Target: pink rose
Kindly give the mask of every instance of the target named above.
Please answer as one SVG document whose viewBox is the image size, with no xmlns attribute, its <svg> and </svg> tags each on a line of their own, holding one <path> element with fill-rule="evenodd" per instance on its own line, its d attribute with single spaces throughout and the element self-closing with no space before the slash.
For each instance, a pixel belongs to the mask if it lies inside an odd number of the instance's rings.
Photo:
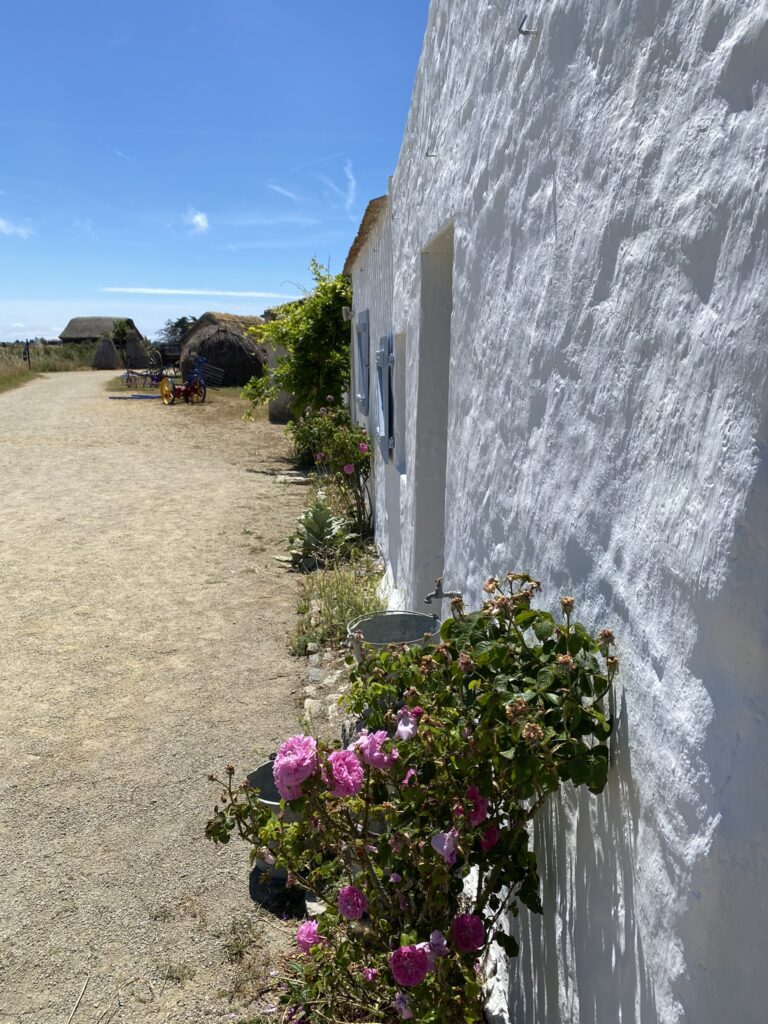
<svg viewBox="0 0 768 1024">
<path fill-rule="evenodd" d="M 423 942 L 416 944 L 415 948 L 424 951 L 428 957 L 429 965 L 429 970 L 433 972 L 435 965 L 435 954 L 431 946 L 430 942 Z"/>
<path fill-rule="evenodd" d="M 487 852 L 493 848 L 498 843 L 501 834 L 499 828 L 494 825 L 489 825 L 484 831 L 480 841 L 480 845 L 483 851 Z"/>
<path fill-rule="evenodd" d="M 465 914 L 456 916 L 451 926 L 451 937 L 456 948 L 460 952 L 469 952 L 481 949 L 485 942 L 485 930 L 483 920 L 479 916 L 471 914 Z"/>
<path fill-rule="evenodd" d="M 347 475 L 352 475 L 355 469 L 354 465 L 350 463 L 343 465 L 343 472 Z"/>
<path fill-rule="evenodd" d="M 362 973 L 364 980 L 368 982 L 372 982 L 377 978 L 379 973 L 378 969 L 372 968 L 363 968 Z"/>
<path fill-rule="evenodd" d="M 401 787 L 405 788 L 409 787 L 413 784 L 412 780 L 416 778 L 416 773 L 413 768 L 409 768 L 406 773 L 401 783 Z"/>
<path fill-rule="evenodd" d="M 315 739 L 310 736 L 298 735 L 289 738 L 281 744 L 273 765 L 273 777 L 280 796 L 285 800 L 293 800 L 302 795 L 301 784 L 314 774 L 318 765 Z"/>
<path fill-rule="evenodd" d="M 458 833 L 453 829 L 447 832 L 439 833 L 432 837 L 431 844 L 434 850 L 444 859 L 445 863 L 451 866 L 456 863 L 457 855 L 457 845 Z"/>
<path fill-rule="evenodd" d="M 382 770 L 388 769 L 399 756 L 398 751 L 394 749 L 389 753 L 382 751 L 382 745 L 390 738 L 384 730 L 379 730 L 373 733 L 364 730 L 359 738 L 349 747 L 358 751 L 363 762 L 372 767 Z"/>
<path fill-rule="evenodd" d="M 338 900 L 339 913 L 348 920 L 360 920 L 367 909 L 368 903 L 367 899 L 361 890 L 353 885 L 348 885 L 340 890 Z"/>
<path fill-rule="evenodd" d="M 370 450 L 368 444 L 364 442 L 361 442 L 358 446 L 359 451 L 362 453 L 366 453 Z"/>
<path fill-rule="evenodd" d="M 425 949 L 414 945 L 402 946 L 393 952 L 390 958 L 390 966 L 395 982 L 404 987 L 414 987 L 423 982 L 430 970 L 430 959 Z"/>
<path fill-rule="evenodd" d="M 466 791 L 466 799 L 470 801 L 472 805 L 470 812 L 470 822 L 472 827 L 476 827 L 487 818 L 489 803 L 488 799 L 481 796 L 477 787 L 471 784 Z"/>
<path fill-rule="evenodd" d="M 395 734 L 395 738 L 399 740 L 404 741 L 411 739 L 416 735 L 418 728 L 420 716 L 424 713 L 421 708 L 410 709 L 406 707 L 402 707 L 397 714 L 397 720 L 398 724 Z"/>
<path fill-rule="evenodd" d="M 473 659 L 465 652 L 461 652 L 458 657 L 458 663 L 462 672 L 467 673 L 471 672 L 474 667 Z"/>
<path fill-rule="evenodd" d="M 335 751 L 328 756 L 328 766 L 330 770 L 330 778 L 325 777 L 331 791 L 331 795 L 339 797 L 352 796 L 359 792 L 363 784 L 364 778 L 363 768 L 354 752 L 347 750 L 342 751 Z"/>
<path fill-rule="evenodd" d="M 325 940 L 318 932 L 318 926 L 316 921 L 307 921 L 300 925 L 296 933 L 296 941 L 298 946 L 304 953 L 308 953 L 313 946 L 324 944 Z"/>
</svg>

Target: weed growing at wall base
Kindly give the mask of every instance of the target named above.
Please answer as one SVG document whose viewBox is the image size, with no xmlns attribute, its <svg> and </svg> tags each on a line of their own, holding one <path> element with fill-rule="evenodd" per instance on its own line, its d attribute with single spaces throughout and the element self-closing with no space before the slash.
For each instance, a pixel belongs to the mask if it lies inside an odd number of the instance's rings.
<svg viewBox="0 0 768 1024">
<path fill-rule="evenodd" d="M 357 558 L 352 563 L 308 575 L 303 585 L 299 609 L 300 619 L 292 644 L 292 653 L 302 655 L 306 653 L 308 642 L 324 645 L 341 643 L 347 637 L 347 624 L 354 619 L 386 609 L 386 602 L 380 592 L 382 574 L 381 567 L 371 559 Z"/>
<path fill-rule="evenodd" d="M 365 726 L 346 750 L 299 734 L 282 743 L 272 770 L 282 801 L 277 815 L 260 803 L 256 790 L 233 782 L 234 768 L 228 768 L 207 834 L 216 843 L 227 843 L 235 832 L 252 846 L 251 859 L 263 858 L 288 871 L 289 883 L 321 895 L 329 908 L 318 920 L 304 921 L 297 930 L 298 961 L 284 993 L 285 1020 L 384 1023 L 408 1019 L 425 1024 L 468 1024 L 482 1020 L 484 970 L 494 944 L 513 957 L 519 950 L 513 922 L 521 906 L 541 912 L 538 867 L 530 839 L 530 824 L 550 794 L 568 782 L 599 794 L 607 781 L 610 723 L 604 705 L 618 666 L 610 630 L 593 637 L 573 617 L 573 598 L 562 598 L 563 621 L 531 606 L 541 584 L 525 573 L 512 573 L 486 582 L 487 599 L 480 610 L 467 614 L 459 598 L 452 603 L 453 616 L 442 625 L 440 644 L 425 648 L 399 647 L 368 655 L 355 670 L 348 708 Z"/>
</svg>

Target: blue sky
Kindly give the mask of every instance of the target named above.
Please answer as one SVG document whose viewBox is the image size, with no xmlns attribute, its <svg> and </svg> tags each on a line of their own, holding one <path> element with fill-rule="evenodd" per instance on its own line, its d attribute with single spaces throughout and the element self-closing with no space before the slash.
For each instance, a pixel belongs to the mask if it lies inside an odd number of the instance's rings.
<svg viewBox="0 0 768 1024">
<path fill-rule="evenodd" d="M 428 0 L 136 0 L 124 5 L 95 0 L 28 0 L 3 5 L 3 60 L 0 66 L 0 340 L 29 336 L 56 336 L 74 315 L 127 315 L 150 335 L 167 318 L 211 309 L 254 314 L 309 285 L 308 263 L 312 255 L 340 271 L 368 199 L 384 193 L 397 160 L 429 6 Z M 163 294 L 169 290 L 202 294 Z"/>
</svg>

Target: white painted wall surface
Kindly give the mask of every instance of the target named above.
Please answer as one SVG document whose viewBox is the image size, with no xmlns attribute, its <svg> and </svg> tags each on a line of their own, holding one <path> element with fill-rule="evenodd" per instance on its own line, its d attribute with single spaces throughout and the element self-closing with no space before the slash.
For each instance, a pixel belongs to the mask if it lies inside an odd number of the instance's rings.
<svg viewBox="0 0 768 1024">
<path fill-rule="evenodd" d="M 527 568 L 546 581 L 545 601 L 555 609 L 559 594 L 571 592 L 588 627 L 613 627 L 620 639 L 622 664 L 611 782 L 602 797 L 567 792 L 552 803 L 537 832 L 546 914 L 516 922 L 523 951 L 506 984 L 501 971 L 493 1004 L 519 1024 L 723 1024 L 761 1024 L 768 1019 L 764 962 L 768 945 L 768 479 L 768 5 L 765 0 L 553 0 L 524 7 L 538 40 L 516 35 L 522 11 L 500 1 L 433 0 L 408 126 L 390 197 L 391 252 L 370 239 L 354 270 L 355 309 L 371 306 L 373 340 L 380 329 L 406 333 L 408 348 L 408 466 L 414 465 L 423 249 L 450 223 L 455 238 L 445 533 L 445 582 L 477 603 L 483 578 L 510 568 Z M 399 599 L 421 610 L 423 594 L 413 593 L 414 479 L 378 465 L 377 534 L 395 570 Z"/>
</svg>

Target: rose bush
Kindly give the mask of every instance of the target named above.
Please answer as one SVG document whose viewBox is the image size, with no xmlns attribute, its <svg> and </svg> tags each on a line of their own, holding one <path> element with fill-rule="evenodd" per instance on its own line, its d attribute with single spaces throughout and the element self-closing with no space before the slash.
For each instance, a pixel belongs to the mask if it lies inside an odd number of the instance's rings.
<svg viewBox="0 0 768 1024">
<path fill-rule="evenodd" d="M 235 786 L 231 770 L 206 834 L 216 842 L 227 842 L 234 831 L 252 845 L 252 860 L 267 847 L 296 884 L 323 895 L 328 907 L 314 930 L 302 923 L 296 940 L 303 957 L 301 975 L 288 996 L 297 1019 L 312 1020 L 324 1006 L 335 1020 L 384 1022 L 408 1019 L 431 1024 L 464 1024 L 482 1019 L 482 964 L 494 943 L 511 956 L 519 952 L 513 922 L 521 905 L 540 913 L 538 870 L 530 839 L 530 823 L 547 798 L 566 782 L 600 793 L 607 779 L 610 723 L 604 706 L 617 665 L 610 630 L 594 638 L 573 617 L 573 598 L 561 599 L 564 621 L 531 606 L 540 584 L 528 575 L 511 573 L 502 581 L 489 579 L 483 608 L 468 615 L 458 599 L 436 645 L 428 648 L 399 647 L 368 655 L 354 671 L 348 706 L 367 726 L 345 751 L 294 736 L 277 757 L 291 817 L 273 815 L 247 786 Z"/>
<path fill-rule="evenodd" d="M 371 472 L 371 441 L 365 429 L 353 423 L 345 407 L 332 402 L 318 409 L 307 408 L 302 416 L 290 423 L 287 429 L 291 437 L 295 457 L 305 465 L 313 466 L 320 476 L 332 484 L 358 536 L 362 539 L 369 538 L 371 531 L 371 504 L 368 484 Z"/>
</svg>

